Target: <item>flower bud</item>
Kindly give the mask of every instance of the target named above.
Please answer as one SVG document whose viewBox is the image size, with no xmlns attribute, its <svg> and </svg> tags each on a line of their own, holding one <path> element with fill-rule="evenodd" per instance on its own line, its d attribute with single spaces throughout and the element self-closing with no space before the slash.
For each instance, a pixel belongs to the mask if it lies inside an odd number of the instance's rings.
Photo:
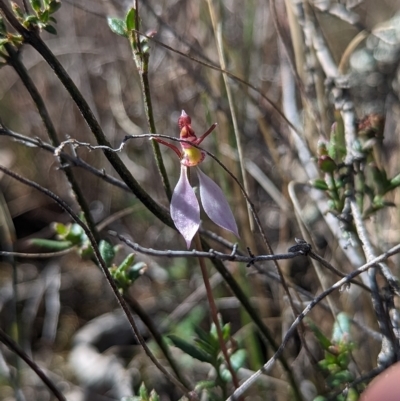
<svg viewBox="0 0 400 401">
<path fill-rule="evenodd" d="M 320 155 L 318 159 L 318 166 L 320 170 L 326 173 L 331 173 L 335 171 L 337 167 L 336 163 L 334 161 L 330 156 L 326 155 Z"/>
</svg>

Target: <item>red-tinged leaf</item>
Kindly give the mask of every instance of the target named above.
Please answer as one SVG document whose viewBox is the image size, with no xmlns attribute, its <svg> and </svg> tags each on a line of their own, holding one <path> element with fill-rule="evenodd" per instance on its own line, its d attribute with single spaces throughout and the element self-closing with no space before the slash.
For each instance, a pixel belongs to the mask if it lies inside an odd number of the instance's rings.
<svg viewBox="0 0 400 401">
<path fill-rule="evenodd" d="M 185 239 L 188 248 L 189 248 L 192 240 L 200 225 L 200 208 L 193 189 L 190 185 L 187 175 L 187 166 L 181 166 L 181 173 L 180 178 L 175 188 L 172 196 L 170 209 L 172 218 L 176 227 Z"/>
<path fill-rule="evenodd" d="M 236 222 L 227 200 L 219 186 L 202 172 L 199 168 L 196 168 L 200 184 L 200 195 L 202 204 L 205 211 L 209 218 L 217 225 L 233 233 L 239 238 Z"/>
</svg>

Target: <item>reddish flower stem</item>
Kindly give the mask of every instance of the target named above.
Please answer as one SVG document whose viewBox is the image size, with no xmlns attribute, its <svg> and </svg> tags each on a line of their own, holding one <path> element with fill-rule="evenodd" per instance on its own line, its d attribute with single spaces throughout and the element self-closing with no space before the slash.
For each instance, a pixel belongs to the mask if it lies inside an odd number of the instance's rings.
<svg viewBox="0 0 400 401">
<path fill-rule="evenodd" d="M 207 298 L 209 303 L 211 314 L 212 319 L 216 327 L 219 343 L 228 369 L 231 374 L 233 382 L 235 389 L 239 388 L 239 382 L 235 372 L 231 364 L 230 358 L 224 340 L 222 331 L 218 317 L 218 313 L 211 287 L 205 262 L 203 258 L 198 258 L 201 269 L 202 274 L 204 283 L 206 290 Z M 195 246 L 198 251 L 202 251 L 202 247 L 200 237 L 197 232 L 194 238 Z"/>
</svg>

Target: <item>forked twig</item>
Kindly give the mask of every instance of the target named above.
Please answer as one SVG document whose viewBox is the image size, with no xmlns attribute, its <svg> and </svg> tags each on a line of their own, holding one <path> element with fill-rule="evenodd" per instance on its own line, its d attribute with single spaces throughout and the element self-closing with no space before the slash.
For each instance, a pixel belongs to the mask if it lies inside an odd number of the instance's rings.
<svg viewBox="0 0 400 401">
<path fill-rule="evenodd" d="M 260 375 L 269 371 L 283 352 L 289 340 L 295 332 L 297 327 L 309 312 L 323 299 L 336 290 L 338 290 L 352 279 L 379 263 L 400 252 L 400 243 L 376 258 L 358 268 L 336 283 L 316 297 L 310 303 L 295 320 L 290 327 L 278 349 L 272 357 L 268 360 L 266 364 L 240 386 L 240 388 L 233 393 L 226 401 L 233 401 L 242 396 L 257 380 Z"/>
<path fill-rule="evenodd" d="M 84 231 L 93 249 L 94 254 L 98 264 L 101 268 L 117 300 L 124 312 L 127 318 L 136 338 L 146 353 L 146 354 L 162 373 L 178 388 L 191 399 L 194 399 L 195 395 L 166 370 L 160 363 L 149 348 L 142 336 L 132 315 L 127 304 L 114 281 L 97 245 L 96 241 L 92 233 L 85 223 L 81 220 L 66 202 L 48 189 L 41 186 L 35 182 L 21 176 L 5 167 L 0 165 L 0 171 L 19 181 L 24 184 L 29 186 L 41 192 L 55 201 L 61 208 L 67 212 L 70 216 Z"/>
</svg>

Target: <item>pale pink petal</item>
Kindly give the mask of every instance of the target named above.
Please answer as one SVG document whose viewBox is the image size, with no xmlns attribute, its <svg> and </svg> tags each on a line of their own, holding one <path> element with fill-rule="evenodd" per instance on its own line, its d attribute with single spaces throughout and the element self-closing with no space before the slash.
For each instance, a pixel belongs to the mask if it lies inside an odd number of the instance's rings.
<svg viewBox="0 0 400 401">
<path fill-rule="evenodd" d="M 200 187 L 200 195 L 202 204 L 205 211 L 208 216 L 214 223 L 227 230 L 239 237 L 238 231 L 235 219 L 227 201 L 220 187 L 212 180 L 208 177 L 198 168 L 196 168 L 199 179 Z"/>
<path fill-rule="evenodd" d="M 193 189 L 190 185 L 187 175 L 187 166 L 181 166 L 181 174 L 172 196 L 170 210 L 172 218 L 177 229 L 181 233 L 185 240 L 188 248 L 190 247 L 191 241 L 198 230 L 200 223 L 200 208 Z"/>
</svg>

